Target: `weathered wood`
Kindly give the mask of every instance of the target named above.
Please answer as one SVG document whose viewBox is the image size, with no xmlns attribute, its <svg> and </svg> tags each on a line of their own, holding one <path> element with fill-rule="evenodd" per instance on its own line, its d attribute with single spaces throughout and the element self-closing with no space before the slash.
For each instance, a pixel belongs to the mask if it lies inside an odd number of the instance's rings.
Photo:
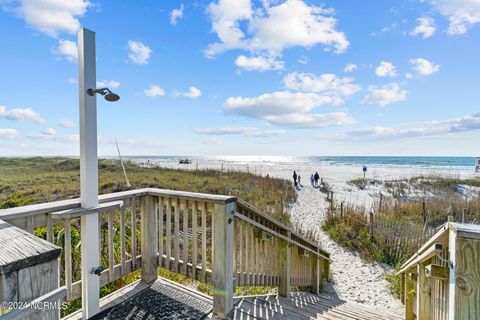
<svg viewBox="0 0 480 320">
<path fill-rule="evenodd" d="M 180 257 L 179 240 L 180 236 L 179 235 L 179 227 L 180 209 L 180 205 L 179 207 L 180 200 L 175 198 L 174 202 L 175 206 L 174 217 L 174 259 L 175 257 L 173 271 L 178 273 L 179 271 L 179 261 Z"/>
<path fill-rule="evenodd" d="M 171 234 L 172 226 L 171 222 L 172 208 L 172 200 L 171 198 L 167 198 L 166 203 L 166 214 L 167 212 L 166 221 L 166 248 L 167 264 L 164 266 L 168 269 L 171 268 Z"/>
<path fill-rule="evenodd" d="M 71 299 L 72 293 L 72 281 L 73 283 L 72 274 L 72 255 L 71 232 L 71 219 L 67 218 L 64 222 L 64 250 L 65 272 L 65 283 L 67 290 L 67 295 L 69 299 Z"/>
<path fill-rule="evenodd" d="M 431 264 L 425 266 L 426 276 L 426 277 L 430 277 L 434 279 L 445 280 L 449 279 L 448 278 L 449 272 L 449 268 Z"/>
<path fill-rule="evenodd" d="M 131 255 L 133 266 L 134 268 L 135 266 L 135 259 L 133 259 L 137 254 L 137 233 L 136 235 L 137 227 L 137 221 L 136 217 L 137 213 L 136 197 L 133 197 L 130 202 L 131 206 L 130 209 L 131 217 Z M 141 199 L 145 199 L 145 196 L 144 198 Z"/>
<path fill-rule="evenodd" d="M 182 272 L 183 274 L 188 276 L 187 271 L 188 255 L 189 251 L 188 238 L 188 223 L 189 219 L 188 210 L 188 206 L 186 200 L 181 200 L 181 211 L 183 215 L 183 236 L 182 253 L 183 259 Z"/>
<path fill-rule="evenodd" d="M 288 296 L 291 290 L 291 285 L 290 283 L 291 279 L 291 275 L 292 257 L 291 248 L 288 241 L 281 239 L 279 241 L 278 262 L 279 278 L 280 282 L 278 290 L 280 296 L 284 296 L 284 297 Z M 289 232 L 288 231 L 287 236 L 289 239 L 291 236 Z"/>
<path fill-rule="evenodd" d="M 426 277 L 425 268 L 425 264 L 420 262 L 417 266 L 417 276 L 418 274 L 416 291 L 417 299 L 416 304 L 417 310 L 416 314 L 418 319 L 426 320 L 430 320 L 432 311 L 431 308 L 431 278 Z"/>
<path fill-rule="evenodd" d="M 158 246 L 157 220 L 156 222 L 157 216 L 155 211 L 154 196 L 147 196 L 142 198 L 141 215 L 141 234 L 142 272 L 142 281 L 149 283 L 154 282 L 157 278 L 157 262 Z"/>
<path fill-rule="evenodd" d="M 455 319 L 478 319 L 480 316 L 480 240 L 460 237 L 457 239 L 456 256 L 456 279 L 455 312 Z"/>
<path fill-rule="evenodd" d="M 54 243 L 54 231 L 52 215 L 51 214 L 47 214 L 47 241 L 53 243 Z"/>
<path fill-rule="evenodd" d="M 125 221 L 125 209 L 123 206 L 120 210 L 120 261 L 121 265 L 122 273 L 124 273 L 126 269 L 125 265 L 126 259 L 126 242 Z"/>
<path fill-rule="evenodd" d="M 114 259 L 114 233 L 113 235 L 114 220 L 113 211 L 109 211 L 108 214 L 108 263 L 109 275 L 110 281 L 113 281 L 113 277 L 114 273 L 113 268 L 115 264 Z"/>
<path fill-rule="evenodd" d="M 233 308 L 233 232 L 235 203 L 231 202 L 224 205 L 218 204 L 214 204 L 213 219 L 213 239 L 214 243 L 213 270 L 214 283 L 213 298 L 213 315 L 220 318 L 225 318 Z"/>
<path fill-rule="evenodd" d="M 197 235 L 198 223 L 197 219 L 198 215 L 198 202 L 193 200 L 192 205 L 192 265 L 194 266 L 193 273 L 192 277 L 198 280 L 196 270 L 197 272 L 198 258 L 198 242 Z"/>
<path fill-rule="evenodd" d="M 404 281 L 404 293 L 405 315 L 405 320 L 413 320 L 415 319 L 414 308 L 414 301 L 415 297 L 413 294 L 414 285 L 413 281 L 409 275 L 405 273 L 403 277 Z"/>
<path fill-rule="evenodd" d="M 158 238 L 159 254 L 159 258 L 158 263 L 159 267 L 163 267 L 163 261 L 162 257 L 164 253 L 164 208 L 165 210 L 164 203 L 164 199 L 166 199 L 162 197 L 158 197 L 157 200 L 158 216 L 159 234 Z"/>
<path fill-rule="evenodd" d="M 202 252 L 201 256 L 202 256 L 201 266 L 202 274 L 201 272 L 202 277 L 201 279 L 206 282 L 206 273 L 207 267 L 206 269 L 207 257 L 207 238 L 206 234 L 207 224 L 207 205 L 208 204 L 204 203 L 201 207 L 201 213 L 202 235 Z"/>
</svg>

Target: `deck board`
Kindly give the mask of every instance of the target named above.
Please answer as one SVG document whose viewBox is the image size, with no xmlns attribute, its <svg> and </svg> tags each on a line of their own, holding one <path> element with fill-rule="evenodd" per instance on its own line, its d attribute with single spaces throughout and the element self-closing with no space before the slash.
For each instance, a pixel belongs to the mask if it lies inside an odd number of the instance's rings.
<svg viewBox="0 0 480 320">
<path fill-rule="evenodd" d="M 317 295 L 306 293 L 293 293 L 288 297 L 269 296 L 237 298 L 233 312 L 230 313 L 229 318 L 233 320 L 242 319 L 289 319 L 308 320 L 312 319 L 323 320 L 398 320 L 402 319 L 402 317 L 370 309 L 355 303 L 345 301 L 325 294 Z"/>
</svg>

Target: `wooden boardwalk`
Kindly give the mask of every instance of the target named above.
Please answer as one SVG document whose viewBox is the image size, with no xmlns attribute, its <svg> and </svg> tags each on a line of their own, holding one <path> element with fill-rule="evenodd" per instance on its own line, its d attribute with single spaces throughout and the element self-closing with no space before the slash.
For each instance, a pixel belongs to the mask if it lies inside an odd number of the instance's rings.
<svg viewBox="0 0 480 320">
<path fill-rule="evenodd" d="M 319 319 L 332 320 L 379 320 L 383 319 L 388 320 L 399 320 L 404 318 L 399 316 L 393 315 L 380 311 L 369 309 L 361 305 L 344 301 L 325 294 L 316 295 L 307 293 L 293 293 L 287 298 L 272 295 L 266 296 L 237 298 L 235 308 L 229 316 L 229 319 L 242 320 L 258 319 L 301 320 Z"/>
</svg>

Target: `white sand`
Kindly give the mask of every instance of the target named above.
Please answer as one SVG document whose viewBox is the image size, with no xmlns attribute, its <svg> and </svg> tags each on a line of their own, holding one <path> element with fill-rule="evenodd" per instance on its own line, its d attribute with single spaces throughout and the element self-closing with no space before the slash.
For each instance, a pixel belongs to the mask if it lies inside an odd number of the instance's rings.
<svg viewBox="0 0 480 320">
<path fill-rule="evenodd" d="M 380 187 L 370 186 L 364 190 L 360 190 L 347 184 L 349 180 L 363 177 L 362 168 L 343 165 L 310 165 L 303 163 L 296 164 L 288 163 L 234 163 L 206 162 L 184 166 L 180 166 L 175 162 L 162 162 L 161 167 L 189 169 L 194 170 L 198 165 L 198 169 L 219 169 L 241 171 L 247 171 L 262 175 L 284 178 L 292 181 L 293 169 L 301 175 L 304 188 L 298 191 L 298 201 L 290 207 L 292 223 L 300 225 L 304 231 L 314 231 L 321 247 L 330 253 L 332 262 L 331 269 L 334 284 L 325 290 L 333 291 L 340 297 L 346 300 L 358 302 L 370 307 L 401 315 L 403 315 L 403 305 L 388 290 L 389 283 L 385 279 L 385 274 L 392 271 L 390 267 L 364 261 L 356 254 L 341 247 L 332 240 L 320 227 L 323 220 L 327 204 L 325 195 L 310 186 L 310 175 L 316 172 L 330 185 L 335 193 L 335 200 L 363 207 L 367 211 L 373 206 L 374 200 L 383 191 Z M 431 175 L 465 177 L 473 176 L 473 171 L 448 168 L 439 168 L 435 169 L 414 167 L 373 166 L 368 168 L 367 179 L 388 180 L 423 175 Z"/>
</svg>

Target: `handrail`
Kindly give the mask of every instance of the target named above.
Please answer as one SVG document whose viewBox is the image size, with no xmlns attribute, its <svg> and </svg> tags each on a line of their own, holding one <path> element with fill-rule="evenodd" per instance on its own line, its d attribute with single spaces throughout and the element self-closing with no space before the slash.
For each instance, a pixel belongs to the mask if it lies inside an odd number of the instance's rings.
<svg viewBox="0 0 480 320">
<path fill-rule="evenodd" d="M 443 244 L 437 243 L 436 243 L 432 246 L 431 246 L 425 251 L 422 254 L 414 256 L 415 258 L 412 260 L 406 265 L 396 273 L 398 275 L 412 268 L 417 264 L 418 264 L 435 256 L 442 252 L 444 247 Z"/>
<path fill-rule="evenodd" d="M 3 315 L 0 315 L 0 320 L 19 320 L 24 319 L 33 314 L 39 312 L 43 312 L 42 308 L 44 307 L 44 303 L 51 302 L 49 303 L 57 302 L 65 298 L 67 294 L 67 290 L 65 286 L 63 286 L 35 299 L 31 303 L 26 303 L 23 308 L 19 309 L 15 309 Z M 57 306 L 57 310 L 58 310 L 60 306 Z"/>
<path fill-rule="evenodd" d="M 52 218 L 55 219 L 76 218 L 86 214 L 97 213 L 102 213 L 110 210 L 119 208 L 123 207 L 123 201 L 111 201 L 113 202 L 102 203 L 95 207 L 91 208 L 76 208 L 59 211 L 52 213 Z"/>
<path fill-rule="evenodd" d="M 103 203 L 121 200 L 135 196 L 152 195 L 157 196 L 176 197 L 188 200 L 200 200 L 215 203 L 227 203 L 235 200 L 236 197 L 220 195 L 216 195 L 172 190 L 155 188 L 144 188 L 100 195 L 99 196 L 99 204 Z M 73 209 L 80 207 L 80 201 L 79 197 L 74 199 L 64 200 L 30 205 L 0 210 L 0 219 L 6 220 L 10 219 L 27 217 L 57 211 Z"/>
<path fill-rule="evenodd" d="M 283 235 L 278 233 L 271 229 L 249 218 L 238 212 L 234 212 L 234 216 L 239 218 L 265 231 L 271 234 L 299 247 L 312 253 L 329 261 L 331 261 L 329 257 L 326 256 L 319 252 L 317 252 Z M 321 249 L 317 247 L 319 251 Z"/>
</svg>

